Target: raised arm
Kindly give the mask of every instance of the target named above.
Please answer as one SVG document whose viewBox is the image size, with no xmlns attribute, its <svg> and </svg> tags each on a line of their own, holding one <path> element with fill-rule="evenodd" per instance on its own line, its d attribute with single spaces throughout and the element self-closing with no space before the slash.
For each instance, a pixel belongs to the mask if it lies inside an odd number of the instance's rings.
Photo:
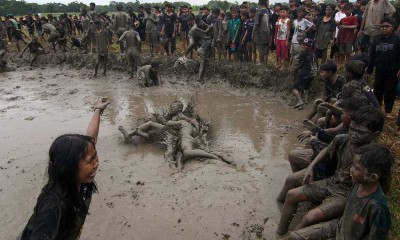
<svg viewBox="0 0 400 240">
<path fill-rule="evenodd" d="M 100 121 L 100 116 L 108 105 L 109 103 L 110 105 L 110 101 L 107 100 L 107 98 L 100 97 L 97 102 L 95 109 L 94 107 L 94 112 L 92 118 L 90 122 L 87 130 L 86 135 L 94 138 L 96 144 L 97 140 L 99 131 Z"/>
</svg>

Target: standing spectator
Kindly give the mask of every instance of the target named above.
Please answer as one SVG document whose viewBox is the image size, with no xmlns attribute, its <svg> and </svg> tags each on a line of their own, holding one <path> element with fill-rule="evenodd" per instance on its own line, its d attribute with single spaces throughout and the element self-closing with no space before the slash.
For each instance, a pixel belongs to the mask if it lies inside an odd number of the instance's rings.
<svg viewBox="0 0 400 240">
<path fill-rule="evenodd" d="M 339 56 L 339 65 L 341 65 L 349 61 L 351 53 L 353 52 L 352 47 L 354 43 L 356 30 L 357 28 L 358 22 L 356 17 L 351 15 L 353 10 L 353 4 L 349 3 L 347 3 L 343 8 L 344 11 L 346 15 L 346 17 L 341 19 L 338 26 L 339 30 L 338 36 Z"/>
<path fill-rule="evenodd" d="M 145 10 L 146 14 L 144 20 L 146 28 L 146 38 L 150 51 L 151 56 L 153 56 L 154 49 L 157 42 L 157 27 L 158 19 L 157 15 L 153 12 L 152 13 L 151 8 L 150 6 L 146 6 Z"/>
<path fill-rule="evenodd" d="M 186 49 L 188 45 L 188 35 L 189 31 L 193 25 L 194 23 L 194 19 L 191 14 L 188 13 L 188 6 L 184 5 L 183 7 L 182 5 L 182 12 L 180 15 L 178 19 L 179 23 L 179 27 L 180 39 L 181 40 L 183 49 Z"/>
<path fill-rule="evenodd" d="M 336 25 L 333 16 L 333 12 L 336 6 L 332 4 L 328 4 L 325 10 L 325 16 L 317 22 L 316 26 L 315 41 L 316 53 L 316 57 L 322 59 L 321 63 L 325 63 L 327 58 L 327 54 L 328 46 L 331 42 L 332 45 L 334 38 L 336 29 Z"/>
<path fill-rule="evenodd" d="M 280 8 L 281 10 L 282 4 L 280 3 L 278 3 L 274 5 L 274 10 L 272 14 L 271 15 L 271 19 L 272 33 L 271 31 L 272 36 L 275 36 L 276 34 L 276 29 L 275 27 L 277 22 L 279 18 L 280 12 Z M 276 45 L 275 41 L 272 41 L 270 51 L 276 50 Z"/>
<path fill-rule="evenodd" d="M 391 3 L 387 0 L 371 0 L 366 6 L 361 25 L 358 35 L 364 35 L 364 40 L 366 45 L 368 46 L 367 49 L 371 46 L 374 41 L 382 35 L 382 29 L 380 29 L 381 22 L 385 15 L 392 16 L 396 11 L 396 10 Z"/>
<path fill-rule="evenodd" d="M 347 0 L 339 0 L 338 3 L 338 10 L 335 14 L 334 20 L 335 20 L 337 27 L 340 23 L 340 21 L 341 19 L 346 17 L 346 15 L 343 8 L 345 4 L 349 3 L 349 1 Z M 338 35 L 339 29 L 340 28 L 336 27 L 336 30 L 334 43 L 331 49 L 330 58 L 333 59 L 337 58 L 338 57 L 338 51 L 339 51 L 337 39 Z M 337 60 L 339 59 L 335 59 Z"/>
<path fill-rule="evenodd" d="M 163 39 L 161 36 L 162 26 L 163 28 L 164 22 L 164 18 L 163 13 L 160 8 L 159 6 L 155 6 L 154 8 L 158 19 L 157 28 L 157 43 L 155 51 L 156 51 L 156 54 L 161 54 L 163 50 Z"/>
<path fill-rule="evenodd" d="M 291 70 L 295 73 L 294 76 L 296 80 L 297 78 L 296 74 L 299 67 L 299 60 L 302 49 L 301 42 L 305 37 L 307 33 L 311 28 L 313 25 L 313 23 L 304 18 L 305 14 L 305 10 L 302 6 L 297 9 L 297 19 L 295 19 L 293 23 L 294 31 L 293 37 L 292 37 L 290 54 L 291 54 L 290 66 Z"/>
<path fill-rule="evenodd" d="M 245 26 L 245 33 L 243 37 L 242 42 L 244 42 L 246 46 L 246 55 L 249 62 L 256 62 L 256 48 L 252 35 L 254 25 L 254 21 L 255 15 L 257 10 L 254 8 L 250 8 L 249 11 L 249 19 L 246 21 Z"/>
<path fill-rule="evenodd" d="M 271 43 L 272 43 L 271 38 L 271 23 L 270 18 L 271 12 L 268 8 L 268 0 L 259 0 L 258 5 L 260 5 L 255 18 L 255 22 L 253 30 L 253 35 L 255 39 L 259 53 L 259 59 L 261 64 L 265 63 L 268 59 L 269 48 Z"/>
<path fill-rule="evenodd" d="M 139 24 L 136 30 L 139 34 L 141 38 L 141 41 L 144 42 L 146 37 L 145 26 L 144 19 L 145 15 L 144 11 L 143 6 L 139 6 L 138 11 L 137 20 Z"/>
<path fill-rule="evenodd" d="M 238 60 L 237 54 L 237 50 L 239 45 L 240 39 L 240 31 L 241 21 L 239 15 L 239 8 L 235 7 L 236 8 L 233 8 L 231 12 L 232 14 L 232 18 L 228 23 L 228 31 L 227 46 L 229 46 L 229 51 L 228 56 L 230 61 L 231 59 L 232 53 L 233 55 L 234 60 Z"/>
<path fill-rule="evenodd" d="M 387 17 L 382 20 L 380 28 L 383 32 L 383 35 L 376 39 L 371 46 L 371 60 L 367 70 L 367 78 L 373 72 L 374 67 L 375 69 L 374 93 L 379 103 L 382 104 L 382 99 L 384 103 L 385 116 L 391 119 L 393 117 L 391 113 L 396 96 L 396 89 L 399 83 L 400 73 L 400 38 L 394 33 L 396 24 L 395 24 L 393 18 Z"/>
<path fill-rule="evenodd" d="M 172 11 L 173 9 L 171 4 L 165 4 L 166 12 L 164 15 L 164 24 L 161 32 L 161 36 L 164 38 L 164 47 L 167 55 L 172 54 L 173 56 L 175 49 L 176 51 L 176 38 L 175 40 L 176 35 L 175 28 L 175 24 L 177 20 L 177 18 L 176 14 Z"/>
<path fill-rule="evenodd" d="M 288 17 L 288 13 L 289 9 L 286 5 L 281 7 L 279 15 L 281 15 L 279 19 L 276 23 L 275 31 L 276 31 L 275 37 L 276 41 L 276 51 L 277 63 L 276 68 L 280 69 L 281 70 L 285 70 L 287 66 L 289 57 L 289 52 L 288 48 L 289 44 L 289 40 L 291 25 L 291 21 Z"/>
<path fill-rule="evenodd" d="M 363 17 L 365 9 L 366 6 L 369 1 L 370 0 L 357 0 L 355 4 L 355 6 L 352 15 L 356 17 L 358 22 L 358 24 L 356 34 L 356 39 L 354 45 L 354 51 L 357 53 L 365 52 L 366 50 L 364 46 L 363 47 L 362 35 L 359 35 L 360 29 L 362 22 Z"/>
</svg>

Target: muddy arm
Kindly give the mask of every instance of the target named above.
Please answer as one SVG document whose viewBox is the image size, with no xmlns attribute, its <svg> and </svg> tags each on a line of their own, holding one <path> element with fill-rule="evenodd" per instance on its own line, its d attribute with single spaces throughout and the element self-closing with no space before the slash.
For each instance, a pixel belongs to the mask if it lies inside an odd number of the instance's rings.
<svg viewBox="0 0 400 240">
<path fill-rule="evenodd" d="M 97 102 L 92 118 L 90 122 L 87 130 L 86 135 L 94 138 L 94 141 L 96 144 L 99 131 L 100 121 L 100 116 L 110 102 L 106 98 L 100 97 Z"/>
</svg>

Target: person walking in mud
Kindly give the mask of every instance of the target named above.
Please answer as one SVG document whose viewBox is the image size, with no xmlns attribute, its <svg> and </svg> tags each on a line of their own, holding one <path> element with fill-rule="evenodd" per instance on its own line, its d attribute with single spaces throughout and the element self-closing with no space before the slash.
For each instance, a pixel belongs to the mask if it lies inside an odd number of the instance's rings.
<svg viewBox="0 0 400 240">
<path fill-rule="evenodd" d="M 79 239 L 89 208 L 91 202 L 92 194 L 97 192 L 97 187 L 94 180 L 99 164 L 99 160 L 96 149 L 96 146 L 100 123 L 100 116 L 110 102 L 104 98 L 100 98 L 97 103 L 91 120 L 87 130 L 86 135 L 74 134 L 67 134 L 60 136 L 54 140 L 49 150 L 48 177 L 48 181 L 42 190 L 38 198 L 34 211 L 20 237 L 19 240 L 42 239 Z"/>
<path fill-rule="evenodd" d="M 169 127 L 176 127 L 179 129 L 178 132 L 179 142 L 178 151 L 181 151 L 184 158 L 188 159 L 191 158 L 206 158 L 220 160 L 233 165 L 235 164 L 231 161 L 225 158 L 216 154 L 210 153 L 206 151 L 201 149 L 197 149 L 194 147 L 195 141 L 195 137 L 198 136 L 200 127 L 199 123 L 194 119 L 188 117 L 183 114 L 183 103 L 180 101 L 174 101 L 170 107 L 170 113 L 171 119 L 164 124 L 149 121 L 139 126 L 129 133 L 121 126 L 118 128 L 121 132 L 126 140 L 128 140 L 134 136 L 137 135 L 145 138 L 149 138 L 150 136 L 148 132 L 152 130 L 164 130 Z M 177 165 L 180 169 L 182 159 L 178 159 Z"/>
<path fill-rule="evenodd" d="M 100 63 L 104 64 L 103 65 L 103 76 L 107 75 L 106 74 L 108 59 L 108 31 L 102 27 L 101 23 L 99 20 L 95 20 L 95 25 L 96 29 L 94 34 L 97 48 L 97 56 L 96 60 L 94 77 L 97 77 L 98 68 Z"/>
<path fill-rule="evenodd" d="M 34 63 L 40 54 L 45 54 L 45 51 L 43 46 L 38 40 L 37 36 L 33 36 L 31 41 L 28 43 L 19 56 L 20 56 L 21 59 L 23 55 L 27 49 L 29 49 L 31 57 L 30 60 L 30 68 L 32 69 Z"/>
<path fill-rule="evenodd" d="M 126 13 L 121 10 L 123 10 L 123 6 L 120 4 L 118 5 L 117 6 L 117 13 L 113 14 L 114 30 L 119 40 L 123 34 L 128 30 L 128 26 L 131 20 L 130 16 Z M 121 53 L 124 53 L 124 46 L 123 42 L 120 41 L 119 44 Z"/>
<path fill-rule="evenodd" d="M 43 33 L 44 33 L 48 34 L 48 38 L 47 40 L 50 47 L 50 43 L 55 53 L 56 51 L 55 45 L 60 38 L 60 35 L 55 26 L 48 21 L 45 17 L 41 17 Z"/>
<path fill-rule="evenodd" d="M 138 66 L 141 66 L 141 58 L 140 54 L 141 48 L 141 39 L 139 33 L 133 29 L 133 25 L 131 23 L 128 28 L 129 28 L 129 30 L 124 32 L 120 37 L 117 42 L 121 44 L 119 45 L 124 45 L 123 42 L 125 39 L 126 43 L 126 47 L 127 49 L 126 56 L 128 60 L 128 64 L 131 69 L 130 76 L 130 78 L 133 78 L 133 74 L 135 70 Z"/>
</svg>

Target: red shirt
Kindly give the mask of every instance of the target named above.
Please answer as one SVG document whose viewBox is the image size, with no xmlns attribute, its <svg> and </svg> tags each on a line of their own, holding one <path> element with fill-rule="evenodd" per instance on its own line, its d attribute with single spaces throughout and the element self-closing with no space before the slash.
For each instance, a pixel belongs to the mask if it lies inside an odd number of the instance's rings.
<svg viewBox="0 0 400 240">
<path fill-rule="evenodd" d="M 355 40 L 355 30 L 357 29 L 349 29 L 341 28 L 343 29 L 339 29 L 338 38 L 338 42 L 339 44 L 344 43 L 349 43 L 353 44 Z M 340 21 L 339 25 L 349 26 L 353 25 L 357 26 L 358 24 L 357 18 L 354 16 L 350 16 L 342 19 Z"/>
</svg>

